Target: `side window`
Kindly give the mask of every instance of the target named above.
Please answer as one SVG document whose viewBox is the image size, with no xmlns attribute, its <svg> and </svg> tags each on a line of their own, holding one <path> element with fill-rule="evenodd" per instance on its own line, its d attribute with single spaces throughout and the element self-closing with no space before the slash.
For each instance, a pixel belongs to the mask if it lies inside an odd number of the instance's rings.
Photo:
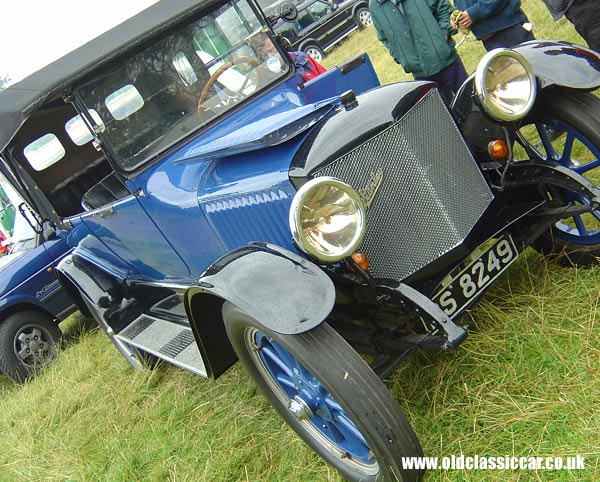
<svg viewBox="0 0 600 482">
<path fill-rule="evenodd" d="M 314 21 L 309 11 L 305 10 L 301 12 L 300 11 L 297 18 L 295 22 L 296 27 L 299 31 L 304 29 L 310 26 L 313 22 Z"/>
<path fill-rule="evenodd" d="M 77 146 L 81 146 L 92 140 L 93 137 L 80 114 L 71 118 L 65 125 L 65 129 L 70 138 Z M 89 112 L 95 123 L 103 128 L 103 124 L 98 113 L 94 110 L 90 108 Z"/>
<path fill-rule="evenodd" d="M 144 99 L 134 85 L 130 84 L 127 84 L 111 94 L 105 99 L 105 105 L 113 117 L 117 120 L 122 120 L 128 117 L 142 108 L 144 104 Z"/>
<path fill-rule="evenodd" d="M 327 3 L 321 2 L 315 2 L 307 8 L 313 15 L 317 20 L 323 17 L 329 13 L 333 10 L 333 6 Z"/>
<path fill-rule="evenodd" d="M 194 84 L 199 80 L 194 69 L 190 61 L 187 57 L 184 52 L 179 52 L 173 57 L 172 62 L 174 67 L 185 86 L 188 87 Z"/>
<path fill-rule="evenodd" d="M 24 149 L 23 153 L 31 166 L 37 171 L 41 171 L 49 167 L 57 162 L 64 157 L 66 152 L 64 147 L 58 138 L 53 133 L 48 133 L 27 145 Z"/>
</svg>

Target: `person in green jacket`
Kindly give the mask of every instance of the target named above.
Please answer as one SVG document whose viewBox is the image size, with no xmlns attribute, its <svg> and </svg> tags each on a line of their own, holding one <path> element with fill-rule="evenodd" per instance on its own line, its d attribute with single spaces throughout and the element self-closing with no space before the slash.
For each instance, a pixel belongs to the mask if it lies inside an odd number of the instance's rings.
<svg viewBox="0 0 600 482">
<path fill-rule="evenodd" d="M 460 86 L 467 79 L 467 73 L 454 47 L 455 43 L 452 36 L 456 31 L 450 26 L 450 15 L 454 9 L 448 0 L 370 0 L 369 7 L 378 38 L 387 48 L 395 62 L 401 65 L 405 72 L 411 73 L 416 80 L 429 80 L 437 82 L 442 97 L 449 104 Z"/>
</svg>

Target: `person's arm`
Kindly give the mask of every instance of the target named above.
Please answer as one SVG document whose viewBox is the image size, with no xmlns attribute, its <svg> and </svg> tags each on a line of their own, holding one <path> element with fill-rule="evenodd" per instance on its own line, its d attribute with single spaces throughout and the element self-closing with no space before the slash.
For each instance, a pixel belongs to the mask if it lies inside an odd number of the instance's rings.
<svg viewBox="0 0 600 482">
<path fill-rule="evenodd" d="M 447 40 L 453 35 L 456 34 L 456 30 L 454 30 L 450 23 L 450 15 L 454 9 L 448 0 L 438 0 L 435 5 L 435 11 L 433 12 L 437 20 L 439 26 L 444 35 L 445 35 Z"/>
<path fill-rule="evenodd" d="M 479 0 L 464 11 L 463 14 L 459 20 L 459 26 L 464 27 L 469 27 L 473 24 L 483 19 L 497 15 L 501 11 L 507 6 L 509 0 Z"/>
<path fill-rule="evenodd" d="M 388 45 L 388 40 L 384 32 L 379 26 L 379 20 L 377 17 L 377 13 L 375 10 L 379 6 L 371 6 L 370 4 L 370 9 L 372 21 L 376 31 L 376 35 L 379 41 L 389 50 Z"/>
<path fill-rule="evenodd" d="M 560 19 L 564 14 L 569 5 L 568 0 L 542 0 L 551 14 L 554 20 Z"/>
</svg>

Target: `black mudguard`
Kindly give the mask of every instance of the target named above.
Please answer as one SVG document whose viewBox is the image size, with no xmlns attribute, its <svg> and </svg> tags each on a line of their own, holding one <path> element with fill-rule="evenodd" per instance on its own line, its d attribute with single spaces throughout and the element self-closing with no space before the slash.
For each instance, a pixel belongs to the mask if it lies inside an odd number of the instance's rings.
<svg viewBox="0 0 600 482">
<path fill-rule="evenodd" d="M 187 291 L 185 296 L 187 308 L 195 307 L 198 299 L 208 296 L 216 296 L 234 304 L 273 331 L 284 334 L 298 334 L 309 330 L 320 324 L 331 313 L 335 300 L 335 289 L 332 281 L 320 268 L 306 259 L 282 248 L 265 243 L 256 243 L 232 251 L 210 266 L 199 279 L 197 285 Z M 198 326 L 204 323 L 202 313 L 189 312 L 192 325 Z"/>
<path fill-rule="evenodd" d="M 77 302 L 79 308 L 89 308 L 90 303 L 94 308 L 95 313 L 101 315 L 102 319 L 96 321 L 108 323 L 115 308 L 122 308 L 122 304 L 127 302 L 129 298 L 124 282 L 103 271 L 97 266 L 89 262 L 75 253 L 73 253 L 62 260 L 56 268 L 57 276 L 62 285 Z"/>
<path fill-rule="evenodd" d="M 237 249 L 219 259 L 199 278 L 197 284 L 186 291 L 184 301 L 189 320 L 210 378 L 216 378 L 237 360 L 228 339 L 222 317 L 222 306 L 225 301 L 231 302 L 273 331 L 284 334 L 297 334 L 310 330 L 324 321 L 332 310 L 335 300 L 335 289 L 332 281 L 320 268 L 304 258 L 277 246 L 264 243 L 255 243 L 248 246 Z"/>
<path fill-rule="evenodd" d="M 590 91 L 600 87 L 600 54 L 582 46 L 560 41 L 532 41 L 521 44 L 513 49 L 521 54 L 530 64 L 534 74 L 538 80 L 539 89 L 554 87 L 577 90 Z M 500 124 L 487 116 L 481 110 L 474 94 L 474 74 L 460 88 L 452 104 L 452 110 L 460 125 L 472 114 L 478 113 L 478 122 L 485 123 L 480 126 L 480 130 L 485 129 L 487 125 Z"/>
<path fill-rule="evenodd" d="M 582 46 L 560 41 L 529 41 L 513 49 L 521 54 L 530 64 L 538 82 L 538 91 L 549 88 L 589 91 L 600 87 L 600 54 Z M 495 139 L 506 139 L 509 144 L 514 126 L 493 120 L 482 110 L 474 93 L 474 74 L 460 88 L 452 104 L 452 111 L 457 122 L 476 158 L 482 162 L 492 162 L 487 152 L 488 143 Z"/>
<path fill-rule="evenodd" d="M 527 59 L 540 83 L 542 89 L 551 86 L 557 86 L 572 89 L 590 91 L 600 87 L 600 54 L 583 46 L 561 41 L 529 41 L 513 49 L 521 54 Z"/>
</svg>

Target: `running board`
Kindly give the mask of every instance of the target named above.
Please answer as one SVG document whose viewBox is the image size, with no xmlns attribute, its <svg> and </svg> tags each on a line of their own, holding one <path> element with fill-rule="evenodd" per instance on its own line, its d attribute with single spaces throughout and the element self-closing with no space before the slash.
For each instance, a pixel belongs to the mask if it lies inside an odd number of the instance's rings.
<svg viewBox="0 0 600 482">
<path fill-rule="evenodd" d="M 207 378 L 206 369 L 195 341 L 191 328 L 155 317 L 143 314 L 114 337 L 120 341 L 140 349 L 172 364 Z"/>
</svg>

